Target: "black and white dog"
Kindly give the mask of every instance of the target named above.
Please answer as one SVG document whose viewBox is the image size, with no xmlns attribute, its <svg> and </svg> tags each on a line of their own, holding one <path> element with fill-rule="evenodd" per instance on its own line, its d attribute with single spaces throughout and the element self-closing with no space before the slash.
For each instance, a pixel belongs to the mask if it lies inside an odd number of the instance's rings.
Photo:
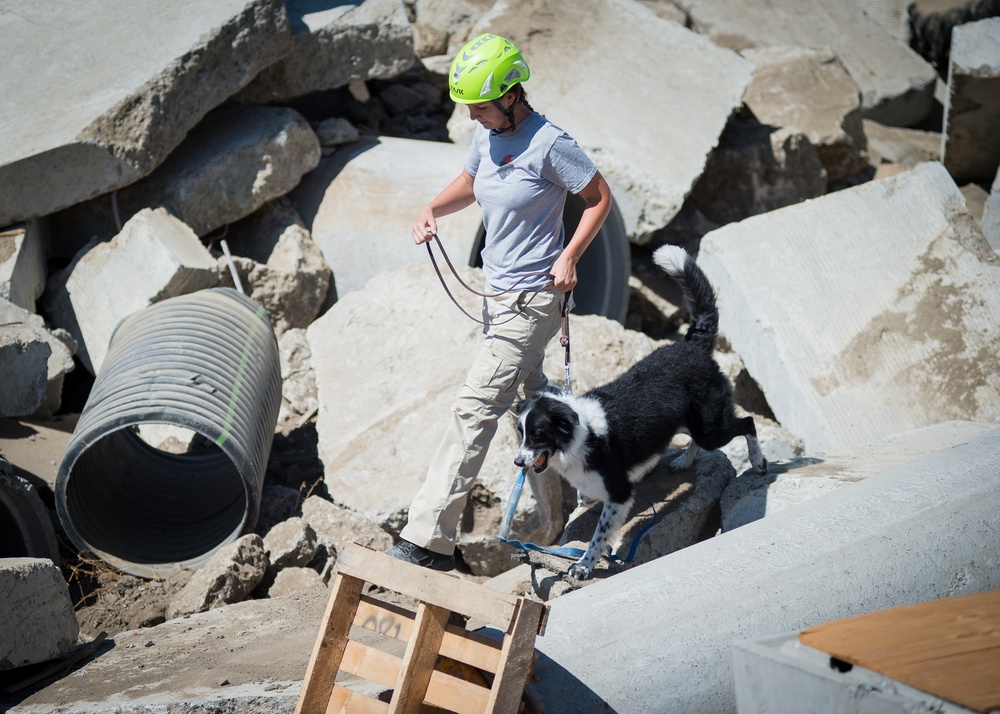
<svg viewBox="0 0 1000 714">
<path fill-rule="evenodd" d="M 684 341 L 660 347 L 613 381 L 579 397 L 546 390 L 517 405 L 520 446 L 514 464 L 542 473 L 551 465 L 587 500 L 604 502 L 602 515 L 584 556 L 569 569 L 569 577 L 580 580 L 589 578 L 596 563 L 626 519 L 633 503 L 634 486 L 655 466 L 679 429 L 683 427 L 692 437 L 691 445 L 669 465 L 675 470 L 689 467 L 700 449 L 718 449 L 740 434 L 746 438 L 750 461 L 757 472 L 766 474 L 767 464 L 758 444 L 753 418 L 735 415 L 731 385 L 712 357 L 718 330 L 718 315 L 714 292 L 705 274 L 682 248 L 668 245 L 655 250 L 653 261 L 682 286 L 691 321 Z"/>
</svg>

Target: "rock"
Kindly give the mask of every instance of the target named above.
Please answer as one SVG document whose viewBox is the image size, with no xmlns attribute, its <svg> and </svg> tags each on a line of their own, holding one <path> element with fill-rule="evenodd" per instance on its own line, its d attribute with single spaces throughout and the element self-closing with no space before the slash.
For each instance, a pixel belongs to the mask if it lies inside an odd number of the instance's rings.
<svg viewBox="0 0 1000 714">
<path fill-rule="evenodd" d="M 329 556 L 333 557 L 348 543 L 354 542 L 382 552 L 392 546 L 392 538 L 374 522 L 363 514 L 356 512 L 333 503 L 318 496 L 313 495 L 306 498 L 302 505 L 302 518 L 316 533 L 319 545 L 324 546 Z M 373 489 L 382 493 L 381 487 L 377 486 Z"/>
<path fill-rule="evenodd" d="M 571 14 L 557 0 L 502 0 L 478 21 L 472 32 L 494 32 L 508 37 L 521 49 L 533 73 L 526 87 L 533 107 L 571 134 L 590 155 L 610 185 L 629 240 L 642 244 L 649 234 L 667 225 L 680 209 L 718 140 L 731 113 L 738 108 L 752 69 L 750 63 L 632 0 L 587 0 L 576 3 Z M 465 107 L 457 107 L 448 127 L 455 142 L 466 146 L 473 127 Z M 595 97 L 620 97 L 623 86 L 630 87 L 628 101 L 600 101 L 600 111 L 595 111 Z"/>
<path fill-rule="evenodd" d="M 0 369 L 5 377 L 0 387 L 0 417 L 28 416 L 36 412 L 43 404 L 46 394 L 48 370 L 48 362 L 52 352 L 50 346 L 32 331 L 15 324 L 0 327 Z"/>
<path fill-rule="evenodd" d="M 273 598 L 296 593 L 327 590 L 319 573 L 310 568 L 302 567 L 287 567 L 277 573 L 274 581 L 268 589 L 268 597 Z"/>
<path fill-rule="evenodd" d="M 451 405 L 481 340 L 481 327 L 457 310 L 439 288 L 433 269 L 426 265 L 412 265 L 374 277 L 363 290 L 349 293 L 308 328 L 307 334 L 313 354 L 325 355 L 314 363 L 320 402 L 318 421 L 319 452 L 325 466 L 325 483 L 333 500 L 370 518 L 390 533 L 398 533 L 405 522 L 409 505 L 422 481 L 440 438 Z M 478 486 L 463 519 L 459 549 L 476 574 L 493 575 L 510 566 L 509 555 L 496 539 L 505 499 L 517 474 L 512 462 L 517 442 L 512 418 L 502 418 L 478 480 Z M 584 390 L 610 380 L 653 349 L 653 342 L 645 335 L 625 331 L 619 323 L 598 316 L 574 316 L 571 329 L 573 389 Z M 553 488 L 551 479 L 543 479 L 538 493 L 526 488 L 515 521 L 522 540 L 551 543 L 561 529 L 561 488 Z M 563 385 L 564 354 L 556 336 L 548 349 L 544 368 L 554 387 Z M 457 266 L 461 277 L 469 286 L 482 285 L 481 271 Z M 469 310 L 476 310 L 464 292 L 456 294 Z M 432 317 L 434 330 L 420 328 Z M 342 364 L 358 365 L 357 370 L 343 370 Z"/>
<path fill-rule="evenodd" d="M 323 120 L 316 129 L 317 136 L 323 149 L 333 148 L 356 141 L 360 138 L 360 133 L 349 120 L 338 117 Z"/>
<path fill-rule="evenodd" d="M 927 116 L 932 107 L 936 75 L 932 67 L 905 44 L 895 39 L 865 14 L 857 4 L 828 0 L 779 0 L 768 5 L 767 12 L 747 13 L 740 2 L 732 0 L 691 0 L 685 4 L 697 31 L 710 35 L 717 43 L 736 48 L 793 45 L 818 51 L 830 47 L 858 84 L 861 91 L 862 110 L 865 116 L 892 126 L 914 126 Z"/>
<path fill-rule="evenodd" d="M 266 311 L 278 336 L 290 329 L 307 327 L 317 316 L 326 299 L 331 283 L 332 274 L 323 257 L 321 249 L 313 240 L 297 212 L 287 198 L 282 197 L 265 205 L 249 217 L 232 226 L 226 238 L 232 252 L 238 256 L 235 261 L 244 291 Z M 225 258 L 220 258 L 220 275 L 222 284 L 235 287 Z"/>
<path fill-rule="evenodd" d="M 275 103 L 312 93 L 344 86 L 353 80 L 382 79 L 392 77 L 406 70 L 413 62 L 413 35 L 402 0 L 364 0 L 356 3 L 337 3 L 326 5 L 312 3 L 292 4 L 288 10 L 292 34 L 292 49 L 284 58 L 266 68 L 242 91 L 235 96 L 236 101 L 251 104 Z"/>
<path fill-rule="evenodd" d="M 719 527 L 718 516 L 719 501 L 724 490 L 735 477 L 735 472 L 727 457 L 719 451 L 700 452 L 691 467 L 672 473 L 667 464 L 680 453 L 669 449 L 658 464 L 636 487 L 636 495 L 630 516 L 612 544 L 612 552 L 624 562 L 634 547 L 634 558 L 629 564 L 635 567 L 691 545 L 715 534 Z M 577 541 L 589 544 L 603 508 L 603 503 L 580 508 L 571 516 L 560 540 L 561 544 Z"/>
<path fill-rule="evenodd" d="M 990 182 L 1000 166 L 1000 143 L 996 138 L 997 127 L 1000 123 L 1000 16 L 956 27 L 953 32 L 948 71 L 948 90 L 945 110 L 944 143 L 942 149 L 942 162 L 958 184 L 974 181 Z"/>
<path fill-rule="evenodd" d="M 182 615 L 201 612 L 241 601 L 252 592 L 263 579 L 269 565 L 262 538 L 255 534 L 248 534 L 222 547 L 209 558 L 171 602 L 165 615 L 169 620 Z"/>
<path fill-rule="evenodd" d="M 21 68 L 20 72 L 6 72 L 0 80 L 0 96 L 18 98 L 0 107 L 0 184 L 5 187 L 0 198 L 0 226 L 55 211 L 133 183 L 156 168 L 206 114 L 287 52 L 291 43 L 284 3 L 274 0 L 186 0 L 168 5 L 145 1 L 115 13 L 78 5 L 46 5 L 0 14 L 0 34 L 7 38 L 0 50 L 0 65 Z M 44 62 L 24 63 L 41 45 L 48 48 Z"/>
<path fill-rule="evenodd" d="M 940 163 L 927 163 L 888 179 L 865 184 L 717 229 L 703 239 L 698 261 L 719 291 L 720 328 L 761 388 L 778 422 L 805 439 L 806 454 L 847 448 L 897 433 L 954 419 L 1000 421 L 1000 365 L 996 360 L 1000 336 L 1000 264 L 966 209 L 964 198 Z M 780 296 L 770 288 L 780 285 Z"/>
<path fill-rule="evenodd" d="M 15 557 L 0 559 L 0 621 L 4 634 L 0 641 L 0 671 L 59 658 L 67 654 L 76 645 L 79 628 L 67 587 L 59 568 L 49 559 Z"/>
<path fill-rule="evenodd" d="M 186 294 L 217 285 L 216 263 L 189 227 L 161 208 L 140 210 L 110 242 L 91 244 L 80 252 L 68 267 L 52 276 L 42 302 L 43 311 L 52 323 L 67 330 L 78 343 L 77 356 L 87 370 L 96 375 L 102 363 L 113 332 L 119 321 L 131 313 L 167 298 Z"/>
<path fill-rule="evenodd" d="M 302 421 L 311 418 L 319 408 L 319 403 L 315 372 L 312 365 L 312 354 L 305 329 L 296 328 L 285 331 L 279 338 L 279 349 L 282 368 L 282 403 L 278 419 L 278 431 L 287 434 L 300 426 Z"/>
<path fill-rule="evenodd" d="M 994 251 L 1000 252 L 1000 170 L 998 170 L 997 175 L 993 182 L 990 194 L 986 200 L 983 213 L 982 222 L 983 233 Z"/>
<path fill-rule="evenodd" d="M 419 58 L 440 57 L 444 64 L 449 65 L 454 56 L 468 40 L 472 38 L 471 31 L 473 25 L 494 4 L 493 0 L 416 0 L 413 4 L 415 13 L 414 30 L 414 54 Z M 446 73 L 449 67 L 445 66 L 441 73 Z"/>
<path fill-rule="evenodd" d="M 113 197 L 106 196 L 66 210 L 53 217 L 53 231 L 59 233 L 61 240 L 85 241 L 94 236 L 104 240 L 118 232 L 112 201 L 116 202 L 119 218 L 123 223 L 145 207 L 162 207 L 201 236 L 248 216 L 268 202 L 284 195 L 297 185 L 303 175 L 315 168 L 320 157 L 319 141 L 306 120 L 297 112 L 289 108 L 249 107 L 227 107 L 210 113 L 159 168 L 146 178 L 120 191 Z"/>
<path fill-rule="evenodd" d="M 21 224 L 0 232 L 0 298 L 8 301 L 31 313 L 35 312 L 35 302 L 41 295 L 44 290 L 47 272 L 40 228 L 35 221 L 25 224 Z M 0 325 L 5 321 L 0 318 Z"/>
<path fill-rule="evenodd" d="M 836 453 L 821 453 L 814 456 L 799 456 L 779 462 L 770 458 L 768 474 L 762 475 L 751 470 L 744 473 L 727 486 L 722 496 L 722 528 L 725 532 L 825 495 L 836 489 L 862 481 L 868 477 L 894 469 L 981 436 L 993 429 L 995 425 L 972 422 L 946 422 L 891 436 L 881 441 Z"/>
<path fill-rule="evenodd" d="M 0 327 L 0 344 L 4 341 L 3 334 L 17 329 L 27 345 L 42 343 L 48 345 L 49 353 L 46 362 L 46 377 L 42 399 L 33 411 L 15 414 L 6 412 L 3 403 L 11 404 L 11 396 L 0 397 L 0 412 L 10 416 L 30 416 L 43 419 L 53 415 L 60 409 L 64 379 L 75 367 L 73 359 L 76 343 L 68 332 L 60 328 L 50 331 L 41 317 L 31 313 L 0 297 Z M 39 367 L 35 359 L 41 359 L 42 352 L 29 346 L 16 359 L 16 366 L 12 365 L 10 370 L 4 369 L 3 373 L 11 377 L 0 390 L 0 395 L 10 389 L 29 395 L 37 386 L 35 372 Z M 35 396 L 24 396 L 30 402 L 34 402 Z M 13 399 L 13 404 L 21 400 Z M 14 376 L 20 374 L 20 379 Z"/>
<path fill-rule="evenodd" d="M 269 572 L 273 573 L 289 567 L 302 567 L 308 565 L 316 554 L 317 542 L 317 535 L 309 523 L 298 517 L 293 517 L 278 524 L 269 530 L 263 541 L 263 545 L 269 561 Z"/>
<path fill-rule="evenodd" d="M 862 124 L 860 93 L 857 84 L 834 54 L 828 50 L 810 50 L 794 47 L 771 47 L 745 50 L 740 54 L 754 62 L 754 75 L 742 100 L 761 124 L 801 133 L 816 147 L 829 182 L 836 182 L 855 175 L 867 167 L 866 147 L 867 143 Z"/>
<path fill-rule="evenodd" d="M 467 149 L 442 143 L 384 137 L 368 138 L 342 147 L 332 156 L 323 159 L 317 169 L 305 177 L 291 197 L 335 277 L 337 300 L 361 288 L 375 275 L 410 263 L 427 261 L 426 249 L 414 245 L 408 234 L 420 210 L 457 176 L 464 165 Z M 468 264 L 482 219 L 477 205 L 439 220 L 439 235 L 450 257 L 457 263 Z M 375 206 L 370 199 L 379 196 Z M 448 269 L 439 258 L 443 271 Z"/>
</svg>

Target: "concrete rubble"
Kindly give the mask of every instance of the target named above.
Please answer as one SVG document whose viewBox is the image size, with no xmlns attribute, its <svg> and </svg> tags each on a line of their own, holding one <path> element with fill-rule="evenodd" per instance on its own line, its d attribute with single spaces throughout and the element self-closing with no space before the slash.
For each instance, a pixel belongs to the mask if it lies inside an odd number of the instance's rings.
<svg viewBox="0 0 1000 714">
<path fill-rule="evenodd" d="M 616 209 L 587 254 L 572 323 L 572 389 L 579 393 L 609 380 L 667 340 L 680 339 L 688 319 L 675 286 L 650 264 L 650 250 L 669 241 L 694 253 L 718 290 L 722 336 L 715 356 L 733 383 L 739 408 L 754 416 L 771 472 L 753 473 L 741 439 L 674 474 L 665 465 L 688 438 L 680 434 L 646 482 L 614 551 L 630 563 L 604 560 L 586 584 L 567 580 L 568 559 L 518 554 L 496 540 L 515 475 L 516 430 L 505 417 L 469 501 L 458 542 L 459 576 L 551 603 L 530 695 L 547 712 L 574 701 L 574 711 L 736 711 L 731 657 L 736 644 L 883 607 L 998 587 L 995 468 L 1000 435 L 1000 262 L 1000 160 L 987 132 L 996 125 L 996 33 L 989 2 L 775 2 L 753 15 L 730 0 L 584 0 L 570 13 L 553 0 L 369 0 L 333 5 L 271 0 L 213 0 L 163 7 L 145 1 L 118 11 L 35 5 L 23 12 L 0 8 L 0 60 L 17 69 L 0 82 L 0 374 L 0 523 L 0 581 L 0 660 L 0 709 L 13 712 L 293 711 L 340 549 L 350 541 L 385 551 L 401 529 L 482 330 L 454 307 L 408 230 L 418 210 L 459 172 L 472 124 L 447 98 L 447 64 L 468 37 L 488 30 L 512 37 L 531 62 L 530 103 L 577 138 L 612 184 Z M 115 328 L 129 315 L 158 301 L 215 286 L 235 286 L 256 301 L 273 326 L 281 361 L 281 400 L 256 520 L 194 571 L 179 567 L 148 582 L 71 548 L 52 506 L 58 465 Z M 584 546 L 597 518 L 559 478 L 530 476 L 512 525 L 519 540 Z M 474 207 L 441 220 L 441 239 L 462 280 L 477 286 L 481 216 Z M 181 463 L 204 447 L 197 434 L 145 423 L 136 429 L 149 448 Z M 556 338 L 547 350 L 545 370 L 554 386 L 562 385 L 565 355 Z M 451 290 L 472 315 L 479 308 L 437 259 Z M 114 643 L 86 650 L 102 630 Z"/>
</svg>

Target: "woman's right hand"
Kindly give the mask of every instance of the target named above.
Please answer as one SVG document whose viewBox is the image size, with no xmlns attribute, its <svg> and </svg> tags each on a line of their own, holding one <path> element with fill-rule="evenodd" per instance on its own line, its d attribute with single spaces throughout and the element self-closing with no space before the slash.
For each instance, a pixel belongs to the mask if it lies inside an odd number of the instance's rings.
<svg viewBox="0 0 1000 714">
<path fill-rule="evenodd" d="M 417 245 L 430 241 L 437 233 L 437 225 L 432 211 L 429 207 L 425 207 L 421 212 L 417 221 L 411 229 L 411 233 L 414 243 Z"/>
</svg>

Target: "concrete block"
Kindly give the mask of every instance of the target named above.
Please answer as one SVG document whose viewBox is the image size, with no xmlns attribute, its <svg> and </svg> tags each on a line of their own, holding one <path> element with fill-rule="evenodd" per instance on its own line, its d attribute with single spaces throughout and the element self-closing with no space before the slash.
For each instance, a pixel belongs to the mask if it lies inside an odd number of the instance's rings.
<svg viewBox="0 0 1000 714">
<path fill-rule="evenodd" d="M 52 561 L 46 559 L 17 557 L 13 558 L 0 558 L 0 631 L 4 632 L 0 640 L 0 670 L 34 664 L 64 656 L 76 645 L 79 632 L 79 627 L 67 587 L 60 570 Z"/>
<path fill-rule="evenodd" d="M 29 222 L 0 232 L 0 299 L 4 299 L 32 313 L 36 310 L 35 302 L 41 295 L 44 290 L 47 273 L 41 233 L 37 222 Z"/>
<path fill-rule="evenodd" d="M 562 711 L 566 701 L 573 701 L 573 712 L 675 712 L 721 714 L 736 711 L 732 656 L 735 643 L 802 629 L 824 622 L 880 609 L 1000 588 L 1000 525 L 995 516 L 1000 505 L 1000 481 L 996 477 L 996 464 L 1000 458 L 1000 428 L 821 497 L 552 600 L 545 636 L 535 641 L 540 656 L 529 691 L 542 711 Z"/>
<path fill-rule="evenodd" d="M 288 51 L 291 40 L 284 4 L 278 0 L 184 0 L 178 3 L 138 2 L 111 11 L 88 5 L 32 2 L 21 11 L 0 12 L 0 36 L 7 38 L 0 48 L 0 66 L 20 68 L 0 75 L 0 96 L 19 98 L 0 104 L 0 227 L 55 211 L 130 184 L 159 165 L 202 117 Z M 38 54 L 38 47 L 47 47 L 44 57 Z"/>
<path fill-rule="evenodd" d="M 316 167 L 320 158 L 318 139 L 309 124 L 297 111 L 284 107 L 227 107 L 210 113 L 160 167 L 144 179 L 117 192 L 116 197 L 106 196 L 69 208 L 52 217 L 52 234 L 61 241 L 80 246 L 92 239 L 108 240 L 118 232 L 113 205 L 117 206 L 119 220 L 124 223 L 144 208 L 162 207 L 201 236 L 250 215 L 267 203 L 291 191 L 305 174 Z"/>
<path fill-rule="evenodd" d="M 472 32 L 494 32 L 511 38 L 525 56 L 533 74 L 525 86 L 535 109 L 566 130 L 588 151 L 611 187 L 629 239 L 640 243 L 671 221 L 698 179 L 732 112 L 738 109 L 753 68 L 749 62 L 676 23 L 658 16 L 647 4 L 626 0 L 580 0 L 569 13 L 559 0 L 510 0 L 499 2 L 479 20 Z M 457 107 L 448 127 L 455 142 L 464 144 L 473 126 L 466 107 Z"/>
<path fill-rule="evenodd" d="M 913 0 L 855 0 L 856 4 L 862 9 L 864 13 L 895 39 L 905 45 L 910 45 L 910 34 L 908 8 L 913 4 Z"/>
<path fill-rule="evenodd" d="M 958 184 L 974 181 L 988 182 L 993 179 L 1000 164 L 1000 142 L 997 138 L 997 128 L 1000 124 L 1000 16 L 955 27 L 953 31 L 948 70 L 948 91 L 945 109 L 944 139 L 942 149 L 942 161 Z"/>
<path fill-rule="evenodd" d="M 161 208 L 144 209 L 135 215 L 111 241 L 92 245 L 81 252 L 67 268 L 52 277 L 43 307 L 51 322 L 67 330 L 78 343 L 78 358 L 93 375 L 98 372 L 115 328 L 121 319 L 136 311 L 167 298 L 194 292 L 218 284 L 216 262 L 189 227 Z"/>
<path fill-rule="evenodd" d="M 993 182 L 990 194 L 985 202 L 982 220 L 982 224 L 983 232 L 987 240 L 994 251 L 1000 252 L 1000 171 L 999 169 Z"/>
<path fill-rule="evenodd" d="M 691 0 L 685 4 L 698 31 L 708 34 L 721 44 L 737 47 L 791 45 L 818 50 L 831 47 L 860 87 L 864 115 L 888 125 L 911 126 L 918 124 L 932 108 L 936 74 L 933 68 L 905 44 L 896 39 L 863 12 L 856 3 L 837 0 L 780 0 L 769 3 L 765 12 L 748 12 L 742 0 Z"/>
<path fill-rule="evenodd" d="M 768 458 L 768 474 L 762 476 L 751 470 L 744 473 L 727 487 L 721 498 L 722 530 L 728 531 L 825 495 L 833 490 L 861 481 L 869 477 L 920 459 L 934 452 L 953 447 L 992 430 L 996 425 L 974 422 L 957 421 L 938 424 L 897 435 L 874 443 L 839 452 L 818 454 L 779 461 L 773 459 L 765 444 L 763 449 Z"/>
<path fill-rule="evenodd" d="M 881 164 L 892 164 L 907 168 L 929 161 L 939 161 L 942 138 L 941 133 L 921 130 L 886 126 L 870 119 L 863 119 L 863 126 L 867 139 L 869 159 L 872 165 L 877 167 Z"/>
<path fill-rule="evenodd" d="M 0 374 L 4 375 L 0 383 L 0 417 L 21 417 L 31 415 L 43 405 L 46 394 L 48 367 L 48 361 L 51 354 L 51 348 L 44 340 L 40 340 L 34 332 L 19 325 L 2 325 L 0 329 Z"/>
<path fill-rule="evenodd" d="M 817 147 L 820 159 L 827 172 L 829 181 L 835 182 L 857 174 L 867 167 L 866 152 L 867 140 L 862 126 L 861 103 L 858 85 L 834 54 L 828 50 L 819 51 L 795 47 L 771 47 L 745 50 L 740 54 L 754 62 L 754 74 L 744 96 L 744 102 L 761 124 L 802 133 Z"/>
<path fill-rule="evenodd" d="M 934 712 L 942 714 L 972 714 L 970 710 L 858 666 L 847 672 L 839 672 L 831 666 L 829 655 L 800 643 L 796 632 L 736 643 L 733 650 L 733 671 L 738 712 L 767 712 L 771 714 L 798 714 L 804 711 L 835 712 L 839 714 L 909 714 L 913 712 Z"/>
<path fill-rule="evenodd" d="M 464 165 L 467 149 L 444 143 L 381 137 L 343 146 L 332 156 L 322 159 L 318 168 L 306 176 L 292 193 L 291 198 L 333 273 L 336 295 L 339 299 L 363 287 L 374 275 L 412 263 L 428 261 L 425 248 L 412 245 L 410 230 L 421 209 L 458 175 Z M 483 217 L 477 204 L 439 220 L 439 235 L 450 257 L 456 264 L 469 265 Z"/>
<path fill-rule="evenodd" d="M 843 449 L 932 424 L 951 420 L 1000 421 L 1000 329 L 1000 267 L 967 210 L 964 198 L 940 163 L 926 163 L 906 172 L 720 228 L 703 238 L 698 260 L 718 289 L 721 329 L 763 392 L 778 422 L 803 438 L 808 453 Z"/>
<path fill-rule="evenodd" d="M 243 90 L 236 95 L 235 100 L 251 104 L 278 103 L 311 93 L 345 86 L 353 80 L 388 79 L 406 71 L 414 63 L 413 32 L 402 0 L 364 0 L 350 3 L 287 2 L 292 38 L 292 48 L 285 57 L 266 68 Z"/>
<path fill-rule="evenodd" d="M 364 288 L 347 294 L 306 330 L 312 355 L 323 355 L 313 360 L 320 405 L 317 419 L 318 449 L 330 494 L 340 504 L 363 515 L 393 534 L 405 524 L 408 507 L 422 482 L 445 427 L 450 408 L 480 344 L 482 327 L 461 313 L 444 293 L 431 266 L 426 261 L 376 275 Z M 512 418 L 502 418 L 476 485 L 481 497 L 470 499 L 458 548 L 468 547 L 485 569 L 510 563 L 509 550 L 496 540 L 496 530 L 517 471 L 512 462 L 518 443 Z M 573 389 L 581 392 L 610 380 L 655 347 L 646 335 L 625 330 L 618 322 L 600 316 L 574 314 L 571 321 Z M 554 488 L 523 491 L 514 524 L 523 540 L 553 543 L 562 528 L 561 486 L 552 479 L 540 479 Z M 556 335 L 547 350 L 544 370 L 553 384 L 562 384 L 564 354 Z M 480 301 L 449 279 L 453 293 L 471 315 L 479 315 Z M 482 271 L 456 265 L 459 274 L 470 287 L 482 286 Z M 369 483 L 383 484 L 378 490 L 367 487 Z"/>
<path fill-rule="evenodd" d="M 18 328 L 31 336 L 29 341 L 45 343 L 50 348 L 47 360 L 46 381 L 42 400 L 34 411 L 20 415 L 47 418 L 53 415 L 61 407 L 62 389 L 65 375 L 73 371 L 75 367 L 73 356 L 77 345 L 67 331 L 57 328 L 53 331 L 49 330 L 42 318 L 0 297 L 0 324 Z M 20 387 L 26 387 L 32 381 L 28 380 Z"/>
</svg>

